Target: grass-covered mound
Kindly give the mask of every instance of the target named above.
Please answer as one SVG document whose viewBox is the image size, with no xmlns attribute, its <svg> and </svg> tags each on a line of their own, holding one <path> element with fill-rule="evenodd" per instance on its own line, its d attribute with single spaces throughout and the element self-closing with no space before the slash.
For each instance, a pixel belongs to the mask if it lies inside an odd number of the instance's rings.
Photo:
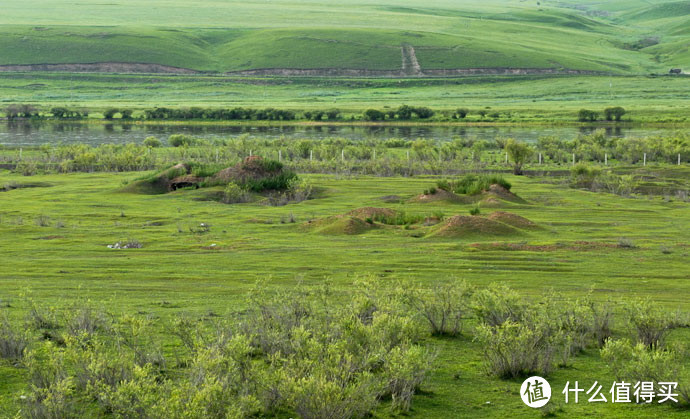
<svg viewBox="0 0 690 419">
<path fill-rule="evenodd" d="M 482 174 L 478 175 L 474 174 L 467 174 L 461 178 L 453 180 L 439 180 L 435 186 L 426 190 L 421 194 L 412 199 L 412 202 L 427 203 L 431 202 L 480 203 L 487 206 L 500 206 L 504 201 L 516 203 L 522 203 L 527 202 L 510 191 L 512 185 L 501 176 L 497 175 Z"/>
<path fill-rule="evenodd" d="M 487 217 L 489 220 L 501 222 L 516 228 L 523 229 L 531 230 L 540 229 L 541 227 L 527 218 L 512 213 L 501 211 L 497 211 L 492 213 Z"/>
<path fill-rule="evenodd" d="M 306 226 L 313 229 L 314 232 L 322 234 L 333 235 L 354 235 L 361 234 L 376 228 L 376 225 L 368 222 L 360 218 L 352 216 L 336 216 L 320 220 L 307 222 Z"/>
<path fill-rule="evenodd" d="M 428 237 L 465 238 L 490 237 L 520 235 L 520 230 L 502 222 L 479 216 L 470 216 L 459 215 L 448 218 L 433 228 Z"/>
<path fill-rule="evenodd" d="M 294 172 L 284 169 L 283 164 L 277 161 L 264 159 L 259 156 L 251 156 L 234 166 L 225 168 L 217 165 L 207 165 L 196 163 L 180 163 L 164 170 L 138 179 L 123 188 L 124 192 L 147 194 L 161 194 L 185 188 L 202 188 L 200 187 L 235 185 L 243 191 L 257 193 L 269 191 L 285 191 L 297 180 L 297 176 Z"/>
</svg>

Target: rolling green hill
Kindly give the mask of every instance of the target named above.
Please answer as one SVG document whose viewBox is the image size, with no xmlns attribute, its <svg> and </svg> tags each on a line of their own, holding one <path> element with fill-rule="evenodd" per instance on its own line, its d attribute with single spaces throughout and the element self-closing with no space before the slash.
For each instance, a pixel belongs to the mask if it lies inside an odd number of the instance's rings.
<svg viewBox="0 0 690 419">
<path fill-rule="evenodd" d="M 619 74 L 642 74 L 652 72 L 667 72 L 670 67 L 690 68 L 689 40 L 690 8 L 687 2 L 669 1 L 646 2 L 634 0 L 564 2 L 546 1 L 491 0 L 479 3 L 467 1 L 435 0 L 372 1 L 356 0 L 337 5 L 315 0 L 279 0 L 267 2 L 153 0 L 144 4 L 130 0 L 99 4 L 77 3 L 65 0 L 27 0 L 6 5 L 0 18 L 0 65 L 124 63 L 142 63 L 212 72 L 232 72 L 262 69 L 334 69 L 367 70 L 386 75 L 436 75 L 439 70 L 515 68 L 564 72 L 570 70 Z M 5 70 L 23 70 L 36 68 L 10 67 Z"/>
</svg>

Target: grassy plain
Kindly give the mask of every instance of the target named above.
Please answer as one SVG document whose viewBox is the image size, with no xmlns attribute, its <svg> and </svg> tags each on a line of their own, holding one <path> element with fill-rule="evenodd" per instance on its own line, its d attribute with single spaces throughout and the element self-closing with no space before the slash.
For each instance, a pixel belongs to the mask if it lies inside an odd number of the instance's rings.
<svg viewBox="0 0 690 419">
<path fill-rule="evenodd" d="M 524 76 L 483 76 L 437 79 L 378 79 L 261 77 L 247 78 L 210 76 L 30 73 L 0 74 L 0 101 L 7 103 L 31 103 L 48 109 L 53 106 L 90 109 L 93 118 L 101 118 L 100 111 L 113 106 L 138 110 L 160 106 L 175 107 L 228 107 L 241 106 L 255 108 L 271 107 L 300 110 L 337 108 L 343 110 L 345 118 L 361 116 L 362 111 L 368 108 L 395 108 L 402 104 L 431 107 L 435 110 L 453 110 L 463 106 L 470 111 L 467 121 L 479 121 L 478 111 L 499 112 L 503 115 L 499 121 L 526 122 L 576 122 L 578 109 L 587 108 L 600 111 L 609 106 L 623 106 L 628 112 L 624 119 L 639 122 L 687 121 L 687 109 L 690 104 L 690 84 L 686 77 Z"/>
<path fill-rule="evenodd" d="M 419 238 L 421 229 L 378 229 L 359 235 L 321 235 L 300 227 L 307 220 L 339 214 L 364 206 L 389 207 L 414 215 L 466 214 L 473 205 L 452 203 L 416 203 L 407 201 L 435 183 L 436 178 L 385 178 L 320 175 L 304 176 L 320 190 L 315 199 L 279 207 L 250 204 L 228 205 L 201 199 L 206 190 L 183 190 L 161 196 L 121 193 L 122 186 L 142 173 L 113 173 L 24 176 L 1 172 L 0 183 L 36 183 L 40 186 L 0 192 L 0 266 L 0 292 L 5 310 L 18 320 L 27 312 L 26 296 L 45 306 L 60 307 L 88 299 L 115 313 L 153 314 L 161 328 L 174 314 L 236 311 L 246 305 L 245 295 L 257 281 L 269 278 L 269 289 L 288 289 L 300 283 L 310 287 L 331 279 L 337 297 L 346 300 L 355 278 L 372 275 L 384 288 L 399 279 L 411 279 L 427 285 L 460 279 L 481 287 L 498 281 L 518 290 L 529 299 L 553 289 L 569 297 L 579 297 L 593 289 L 594 299 L 619 301 L 635 296 L 650 297 L 670 309 L 689 310 L 687 273 L 690 215 L 685 202 L 654 196 L 623 197 L 571 189 L 551 178 L 508 177 L 514 191 L 528 203 L 503 203 L 500 209 L 522 215 L 545 229 L 507 238 Z M 524 406 L 518 397 L 519 382 L 487 377 L 483 371 L 480 345 L 471 339 L 471 328 L 459 338 L 430 338 L 427 343 L 440 352 L 436 367 L 414 402 L 412 417 L 479 417 L 536 417 L 540 414 Z M 594 348 L 588 350 L 565 369 L 560 369 L 550 376 L 558 416 L 603 415 L 607 417 L 684 417 L 688 411 L 669 407 L 580 403 L 564 405 L 560 391 L 567 380 L 613 382 L 612 376 Z M 13 415 L 25 386 L 25 371 L 3 363 L 0 370 L 4 378 L 0 390 L 0 411 Z M 687 167 L 649 167 L 643 170 L 672 179 L 688 179 Z M 112 250 L 105 245 L 132 238 L 144 243 L 142 249 Z M 619 317 L 614 324 L 616 337 L 630 334 Z M 633 249 L 617 247 L 620 238 L 628 238 L 638 247 Z M 687 329 L 673 331 L 672 340 L 688 340 Z M 211 225 L 208 233 L 192 233 L 202 222 Z M 381 197 L 398 195 L 401 201 L 387 204 Z M 376 417 L 389 416 L 385 409 L 377 412 Z M 508 251 L 505 244 L 518 246 Z"/>
</svg>

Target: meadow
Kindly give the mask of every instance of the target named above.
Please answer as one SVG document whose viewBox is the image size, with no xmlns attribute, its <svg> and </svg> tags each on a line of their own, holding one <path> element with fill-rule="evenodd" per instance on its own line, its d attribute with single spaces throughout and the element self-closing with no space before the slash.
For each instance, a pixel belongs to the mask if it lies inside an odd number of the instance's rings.
<svg viewBox="0 0 690 419">
<path fill-rule="evenodd" d="M 687 314 L 688 202 L 674 191 L 687 191 L 688 165 L 652 164 L 646 167 L 616 164 L 616 173 L 635 175 L 641 188 L 627 196 L 581 189 L 567 166 L 524 176 L 502 175 L 520 200 L 475 201 L 419 198 L 445 180 L 459 178 L 442 168 L 437 176 L 387 177 L 360 175 L 352 168 L 299 176 L 312 190 L 308 200 L 276 205 L 262 201 L 228 204 L 211 197 L 223 192 L 222 185 L 150 195 L 132 186 L 151 176 L 151 172 L 40 174 L 29 176 L 4 171 L 0 176 L 2 207 L 0 218 L 2 258 L 2 311 L 14 325 L 35 324 L 38 315 L 70 321 L 73 313 L 106 313 L 119 337 L 132 315 L 145 320 L 144 336 L 154 337 L 166 365 L 159 374 L 166 380 L 186 376 L 185 351 L 175 327 L 183 320 L 212 328 L 232 313 L 251 313 L 259 304 L 265 310 L 286 297 L 303 302 L 300 292 L 316 293 L 317 308 L 327 299 L 334 308 L 380 293 L 404 296 L 412 288 L 429 297 L 440 286 L 457 286 L 463 280 L 479 293 L 495 284 L 509 286 L 530 307 L 554 291 L 557 306 L 586 297 L 611 309 L 613 338 L 635 338 L 627 313 L 634 298 L 649 298 L 669 313 Z M 565 367 L 556 368 L 546 375 L 556 390 L 549 409 L 536 412 L 524 406 L 519 397 L 520 378 L 502 378 L 486 373 L 485 343 L 478 338 L 482 317 L 470 308 L 463 308 L 462 331 L 456 336 L 436 336 L 424 331 L 414 344 L 429 351 L 429 369 L 412 400 L 409 416 L 420 417 L 470 417 L 603 415 L 607 417 L 686 416 L 687 409 L 665 405 L 566 403 L 558 391 L 569 381 L 610 383 L 617 376 L 594 344 L 575 352 Z M 420 220 L 449 221 L 479 207 L 481 219 L 501 211 L 527 218 L 539 228 L 511 230 L 506 236 L 489 232 L 444 235 Z M 37 370 L 4 359 L 1 410 L 10 418 L 22 409 L 25 416 L 37 394 L 28 385 Z M 56 349 L 72 360 L 71 325 L 30 333 L 29 348 L 48 347 L 51 351 L 30 355 L 35 362 L 63 362 L 45 355 Z M 340 224 L 342 214 L 381 208 L 404 215 Z M 66 397 L 76 411 L 96 415 L 93 404 L 68 392 Z M 384 399 L 372 411 L 375 418 L 401 414 Z M 667 338 L 670 346 L 687 341 L 687 328 L 675 327 Z M 125 415 L 113 394 L 107 403 L 116 418 Z M 413 322 L 424 330 L 424 317 L 406 309 Z M 145 403 L 136 387 L 130 403 Z M 136 248 L 112 248 L 115 243 L 137 243 Z M 53 344 L 61 335 L 67 342 L 65 350 Z M 191 160 L 212 152 L 195 154 L 191 149 L 184 153 Z M 291 415 L 290 403 L 273 414 Z M 377 228 L 354 229 L 368 223 Z"/>
</svg>

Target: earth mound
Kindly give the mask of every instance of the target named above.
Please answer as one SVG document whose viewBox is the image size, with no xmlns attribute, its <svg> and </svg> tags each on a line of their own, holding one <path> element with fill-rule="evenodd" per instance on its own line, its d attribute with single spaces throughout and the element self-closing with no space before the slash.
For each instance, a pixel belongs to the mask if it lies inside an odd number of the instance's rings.
<svg viewBox="0 0 690 419">
<path fill-rule="evenodd" d="M 364 233 L 375 228 L 376 227 L 360 218 L 352 216 L 344 216 L 329 217 L 324 219 L 307 222 L 305 226 L 312 229 L 317 233 L 331 235 L 355 235 Z"/>
<path fill-rule="evenodd" d="M 395 210 L 387 208 L 367 207 L 361 207 L 353 210 L 347 213 L 347 215 L 365 220 L 369 218 L 374 220 L 378 218 L 387 218 L 396 216 L 397 212 Z"/>
<path fill-rule="evenodd" d="M 436 189 L 435 193 L 423 194 L 417 196 L 410 201 L 420 203 L 440 202 L 463 203 L 469 203 L 470 201 L 461 196 L 451 192 L 441 189 Z"/>
<path fill-rule="evenodd" d="M 483 200 L 488 202 L 486 203 L 494 202 L 496 198 L 502 200 L 517 203 L 526 203 L 526 201 L 513 193 L 509 190 L 502 186 L 498 184 L 493 184 L 489 186 L 489 190 L 482 193 Z M 493 200 L 490 198 L 494 198 Z"/>
<path fill-rule="evenodd" d="M 523 229 L 540 229 L 540 227 L 536 224 L 530 220 L 519 215 L 502 211 L 497 211 L 492 213 L 487 217 L 489 220 L 501 222 L 516 228 Z"/>
<path fill-rule="evenodd" d="M 478 216 L 472 216 L 456 215 L 445 220 L 433 229 L 429 236 L 434 237 L 454 237 L 458 238 L 483 236 L 485 237 L 508 236 L 520 234 L 520 231 L 509 225 L 501 222 Z"/>
<path fill-rule="evenodd" d="M 254 155 L 247 157 L 241 162 L 234 166 L 221 170 L 212 177 L 212 181 L 216 183 L 222 183 L 226 184 L 231 181 L 240 184 L 263 179 L 273 176 L 280 175 L 283 171 L 283 166 L 278 162 L 270 160 L 266 160 L 259 156 Z"/>
</svg>

